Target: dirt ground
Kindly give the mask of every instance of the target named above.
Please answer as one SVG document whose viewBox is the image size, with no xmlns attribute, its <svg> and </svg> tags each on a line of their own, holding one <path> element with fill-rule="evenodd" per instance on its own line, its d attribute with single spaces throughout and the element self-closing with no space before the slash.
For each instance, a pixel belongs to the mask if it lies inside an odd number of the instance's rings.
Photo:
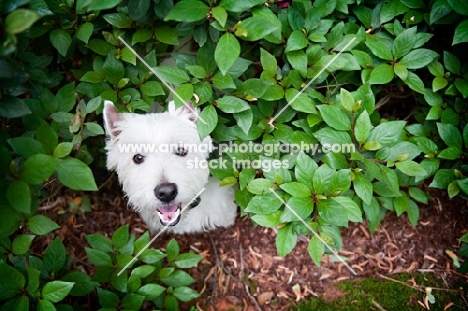
<svg viewBox="0 0 468 311">
<path fill-rule="evenodd" d="M 231 310 L 286 310 L 306 297 L 320 296 L 326 299 L 333 299 L 342 294 L 333 286 L 337 282 L 348 279 L 417 271 L 432 273 L 445 280 L 451 277 L 463 277 L 455 272 L 446 250 L 457 252 L 460 246 L 458 239 L 468 231 L 468 202 L 458 198 L 450 200 L 444 192 L 426 188 L 433 196 L 428 205 L 420 205 L 419 226 L 413 227 L 403 214 L 400 218 L 389 212 L 377 230 L 371 235 L 366 225 L 350 223 L 349 227 L 342 230 L 343 246 L 339 253 L 358 275 L 353 275 L 343 264 L 330 256 L 324 256 L 321 267 L 317 267 L 307 253 L 308 237 L 301 237 L 293 251 L 284 258 L 277 255 L 275 243 L 275 230 L 253 226 L 248 217 L 239 217 L 233 227 L 210 232 L 218 257 L 207 234 L 175 236 L 183 252 L 191 250 L 204 256 L 200 264 L 188 272 L 197 280 L 193 286 L 202 296 L 195 301 L 197 309 L 218 311 Z M 68 212 L 70 204 L 80 193 L 66 192 L 44 202 L 41 208 L 48 216 L 56 220 L 62 226 L 58 233 L 69 253 L 73 254 L 75 267 L 90 269 L 84 249 L 88 246 L 84 235 L 94 233 L 100 233 L 109 236 L 121 225 L 130 224 L 132 231 L 139 235 L 145 231 L 146 227 L 137 214 L 130 210 L 117 183 L 113 177 L 99 192 L 91 195 L 91 211 L 75 214 Z M 151 246 L 162 250 L 173 235 L 162 235 Z M 41 248 L 45 248 L 50 239 L 44 239 Z"/>
</svg>

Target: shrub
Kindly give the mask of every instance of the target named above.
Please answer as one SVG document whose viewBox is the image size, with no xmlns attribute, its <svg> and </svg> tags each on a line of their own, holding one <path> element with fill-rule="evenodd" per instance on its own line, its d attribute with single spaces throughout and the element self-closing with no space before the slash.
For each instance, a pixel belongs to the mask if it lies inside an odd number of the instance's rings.
<svg viewBox="0 0 468 311">
<path fill-rule="evenodd" d="M 423 0 L 354 1 L 347 0 L 283 1 L 277 0 L 219 1 L 185 0 L 175 2 L 167 0 L 108 0 L 98 1 L 6 0 L 0 7 L 0 20 L 3 30 L 0 34 L 0 114 L 4 125 L 0 130 L 0 236 L 5 254 L 1 268 L 16 278 L 16 290 L 24 287 L 24 276 L 11 257 L 17 238 L 24 251 L 32 236 L 52 232 L 59 225 L 37 212 L 38 203 L 54 189 L 63 186 L 80 191 L 97 191 L 92 171 L 102 167 L 103 130 L 99 122 L 103 99 L 111 100 L 123 111 L 139 113 L 148 111 L 153 102 L 165 102 L 170 91 L 163 81 L 177 86 L 176 104 L 191 100 L 200 110 L 199 135 L 211 135 L 221 144 L 220 159 L 213 158 L 211 172 L 225 186 L 239 184 L 235 199 L 244 214 L 250 215 L 253 222 L 262 226 L 278 228 L 277 243 L 278 254 L 285 256 L 294 248 L 298 234 L 317 233 L 310 239 L 309 252 L 316 264 L 327 250 L 318 236 L 333 248 L 341 248 L 340 228 L 366 218 L 371 231 L 376 229 L 385 212 L 406 213 L 411 223 L 417 225 L 419 212 L 418 203 L 427 203 L 428 195 L 420 186 L 427 180 L 433 188 L 447 189 L 449 196 L 468 196 L 467 168 L 464 159 L 468 142 L 466 119 L 468 88 L 467 64 L 462 56 L 468 37 L 468 7 L 463 0 L 436 0 L 427 5 Z M 189 52 L 178 51 L 179 42 L 187 36 L 192 47 Z M 167 57 L 174 57 L 176 66 L 157 66 Z M 252 150 L 240 150 L 249 142 Z"/>
</svg>

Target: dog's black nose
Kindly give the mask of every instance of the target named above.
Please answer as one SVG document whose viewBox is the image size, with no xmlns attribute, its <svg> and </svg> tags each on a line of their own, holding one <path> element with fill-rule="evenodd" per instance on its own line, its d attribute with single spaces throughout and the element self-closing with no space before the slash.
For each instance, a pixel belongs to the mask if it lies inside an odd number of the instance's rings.
<svg viewBox="0 0 468 311">
<path fill-rule="evenodd" d="M 176 184 L 172 183 L 161 183 L 154 189 L 154 193 L 157 198 L 161 201 L 166 203 L 172 201 L 176 197 L 178 193 Z"/>
</svg>

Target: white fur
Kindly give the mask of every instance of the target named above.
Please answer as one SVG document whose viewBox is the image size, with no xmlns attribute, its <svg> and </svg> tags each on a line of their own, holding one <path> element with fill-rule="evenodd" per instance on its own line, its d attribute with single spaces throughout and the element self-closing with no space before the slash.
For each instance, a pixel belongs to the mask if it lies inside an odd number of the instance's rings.
<svg viewBox="0 0 468 311">
<path fill-rule="evenodd" d="M 185 209 L 180 220 L 176 225 L 168 227 L 167 231 L 179 234 L 199 232 L 214 229 L 218 227 L 227 227 L 233 224 L 237 211 L 233 196 L 233 189 L 228 187 L 219 187 L 219 182 L 215 179 L 209 177 L 209 168 L 193 168 L 187 164 L 192 161 L 206 160 L 213 145 L 210 136 L 200 141 L 195 123 L 197 115 L 196 111 L 189 109 L 185 106 L 176 110 L 171 102 L 169 112 L 143 114 L 121 113 L 117 112 L 112 102 L 106 100 L 104 110 L 104 120 L 106 131 L 109 137 L 106 143 L 108 169 L 116 171 L 120 182 L 134 210 L 140 213 L 142 218 L 152 232 L 160 230 L 164 227 L 160 222 L 157 209 L 164 205 L 154 194 L 155 187 L 161 183 L 172 183 L 176 184 L 178 192 L 174 202 L 183 208 L 192 200 L 199 191 L 206 187 L 201 196 L 201 200 L 198 206 Z M 182 157 L 177 155 L 172 152 L 124 152 L 119 148 L 119 144 L 152 144 L 156 145 L 182 144 L 195 144 L 199 147 Z M 145 157 L 144 162 L 139 164 L 134 163 L 133 158 L 135 153 L 139 153 Z"/>
</svg>

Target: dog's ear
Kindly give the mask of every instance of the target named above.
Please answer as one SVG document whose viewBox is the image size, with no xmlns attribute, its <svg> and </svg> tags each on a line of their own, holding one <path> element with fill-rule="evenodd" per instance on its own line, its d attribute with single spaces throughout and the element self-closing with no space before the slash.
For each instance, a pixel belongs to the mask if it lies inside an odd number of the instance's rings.
<svg viewBox="0 0 468 311">
<path fill-rule="evenodd" d="M 116 137 L 120 134 L 120 130 L 118 130 L 116 124 L 117 122 L 122 120 L 122 116 L 118 113 L 117 109 L 111 101 L 106 100 L 104 103 L 104 109 L 103 113 L 105 128 L 107 133 L 111 138 L 112 139 Z"/>
<path fill-rule="evenodd" d="M 185 103 L 180 107 L 176 109 L 174 101 L 170 101 L 168 104 L 168 112 L 171 114 L 183 119 L 196 123 L 199 114 L 199 110 L 196 108 L 192 106 L 194 105 L 190 102 Z"/>
</svg>

